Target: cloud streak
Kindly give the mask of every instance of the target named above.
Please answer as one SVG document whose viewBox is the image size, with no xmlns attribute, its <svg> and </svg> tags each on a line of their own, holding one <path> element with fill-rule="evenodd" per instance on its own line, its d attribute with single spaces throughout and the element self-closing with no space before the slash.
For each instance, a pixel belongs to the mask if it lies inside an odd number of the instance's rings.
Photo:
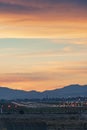
<svg viewBox="0 0 87 130">
<path fill-rule="evenodd" d="M 62 18 L 63 20 L 63 18 L 67 20 L 67 18 L 69 19 L 68 15 L 69 16 L 71 16 L 70 19 L 74 18 L 78 18 L 77 19 L 81 17 L 82 19 L 82 17 L 86 18 L 87 14 L 87 2 L 85 0 L 81 1 L 83 0 L 65 0 L 67 1 L 63 0 L 53 0 L 55 1 L 49 0 L 36 0 L 38 1 L 34 0 L 28 0 L 22 1 L 24 0 L 17 0 L 19 1 L 15 0 L 16 1 L 8 0 L 3 0 L 5 1 L 0 0 L 0 14 L 5 14 L 3 13 L 10 14 L 17 14 L 26 15 L 30 14 L 28 15 L 33 15 L 39 18 L 44 18 L 44 16 L 47 20 L 47 18 L 52 19 L 53 15 L 55 18 L 55 19 L 59 19 L 58 20 Z"/>
<path fill-rule="evenodd" d="M 28 90 L 32 90 L 33 88 L 41 91 L 48 89 L 52 89 L 56 87 L 56 88 L 65 86 L 65 85 L 74 83 L 85 84 L 86 84 L 87 70 L 87 68 L 60 68 L 62 69 L 57 69 L 57 71 L 51 72 L 47 71 L 49 72 L 42 72 L 26 73 L 11 73 L 0 75 L 0 84 L 3 86 L 10 86 L 15 88 L 18 89 L 22 88 L 23 89 Z"/>
<path fill-rule="evenodd" d="M 40 70 L 35 71 L 30 73 L 6 73 L 0 74 L 0 82 L 33 82 L 44 81 L 42 82 L 49 80 L 47 81 L 54 80 L 63 79 L 63 78 L 68 80 L 70 75 L 70 77 L 76 76 L 74 75 L 80 76 L 82 77 L 83 75 L 87 76 L 87 62 L 83 61 L 79 62 L 69 62 L 64 65 L 66 66 L 63 66 L 63 63 L 65 62 L 56 62 L 50 63 L 50 67 L 48 67 L 49 65 L 45 67 L 44 71 Z"/>
<path fill-rule="evenodd" d="M 41 68 L 41 71 L 39 66 L 38 66 L 39 68 L 34 70 L 31 72 L 16 72 L 18 73 L 13 72 L 9 73 L 10 72 L 6 73 L 0 74 L 0 85 L 3 86 L 7 86 L 12 87 L 18 89 L 22 88 L 23 89 L 30 90 L 34 89 L 42 91 L 43 90 L 56 88 L 65 86 L 66 85 L 74 83 L 85 84 L 86 84 L 87 70 L 87 62 L 83 61 L 79 62 L 68 62 L 65 64 L 64 62 L 58 63 L 57 62 L 49 63 L 49 64 L 45 66 L 43 64 L 43 67 L 44 69 Z"/>
<path fill-rule="evenodd" d="M 26 1 L 20 0 L 12 0 L 0 0 L 0 22 L 1 28 L 0 32 L 2 32 L 0 35 L 0 37 L 8 38 L 9 37 L 13 37 L 17 38 L 17 37 L 38 38 L 49 38 L 53 37 L 58 38 L 63 37 L 85 37 L 87 33 L 87 7 L 87 2 L 84 0 L 83 1 L 79 0 L 72 0 L 74 1 L 68 0 L 53 0 L 55 1 L 49 0 L 25 0 Z"/>
</svg>

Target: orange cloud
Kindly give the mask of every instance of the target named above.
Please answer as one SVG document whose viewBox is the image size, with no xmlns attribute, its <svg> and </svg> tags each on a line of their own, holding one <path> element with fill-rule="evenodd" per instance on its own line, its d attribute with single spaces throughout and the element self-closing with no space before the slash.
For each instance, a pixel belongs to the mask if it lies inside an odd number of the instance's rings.
<svg viewBox="0 0 87 130">
<path fill-rule="evenodd" d="M 35 0 L 31 1 L 32 0 L 26 1 L 10 1 L 12 0 L 4 1 L 1 0 L 2 5 L 1 3 L 0 23 L 0 33 L 1 31 L 0 35 L 1 39 L 3 36 L 4 38 L 9 37 L 16 37 L 24 38 L 22 37 L 33 38 L 64 38 L 68 37 L 75 38 L 82 37 L 82 38 L 86 37 L 87 31 L 87 12 L 86 8 L 83 8 L 80 3 L 76 4 L 74 0 L 74 2 L 68 1 L 68 3 L 63 1 L 64 2 L 60 2 L 55 0 L 54 2 L 47 0 L 47 2 L 42 1 L 42 0 L 35 2 Z"/>
<path fill-rule="evenodd" d="M 76 83 L 82 84 L 86 84 L 87 70 L 87 66 L 86 68 L 87 63 L 85 62 L 76 63 L 70 62 L 72 63 L 68 63 L 64 65 L 61 62 L 61 65 L 63 65 L 58 67 L 59 62 L 58 64 L 56 63 L 50 67 L 46 66 L 44 70 L 40 70 L 38 67 L 38 72 L 35 71 L 35 70 L 30 73 L 12 73 L 4 74 L 0 74 L 0 84 L 1 86 L 5 86 L 5 85 L 10 87 L 12 88 L 21 89 L 21 88 L 26 90 L 30 90 L 35 89 L 41 91 L 48 89 L 52 89 L 65 86 L 66 85 Z M 73 66 L 71 65 L 74 64 Z"/>
</svg>

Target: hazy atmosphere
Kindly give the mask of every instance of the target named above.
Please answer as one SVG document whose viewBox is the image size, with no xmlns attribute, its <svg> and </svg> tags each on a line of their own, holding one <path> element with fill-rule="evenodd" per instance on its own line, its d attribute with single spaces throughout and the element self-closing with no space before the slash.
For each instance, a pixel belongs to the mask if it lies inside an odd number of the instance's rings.
<svg viewBox="0 0 87 130">
<path fill-rule="evenodd" d="M 17 89 L 30 90 L 36 90 L 40 91 L 58 88 L 63 87 L 70 84 L 87 84 L 87 0 L 0 0 L 0 86 L 4 86 Z"/>
</svg>

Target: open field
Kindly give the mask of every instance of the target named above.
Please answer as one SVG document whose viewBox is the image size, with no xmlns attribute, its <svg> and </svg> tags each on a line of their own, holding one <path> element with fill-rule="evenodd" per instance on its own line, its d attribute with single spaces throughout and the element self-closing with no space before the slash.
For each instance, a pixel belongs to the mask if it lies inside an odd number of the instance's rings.
<svg viewBox="0 0 87 130">
<path fill-rule="evenodd" d="M 83 114 L 24 114 L 22 115 L 18 114 L 12 115 L 12 114 L 10 115 L 1 115 L 0 118 L 0 130 L 87 130 L 87 115 Z"/>
</svg>

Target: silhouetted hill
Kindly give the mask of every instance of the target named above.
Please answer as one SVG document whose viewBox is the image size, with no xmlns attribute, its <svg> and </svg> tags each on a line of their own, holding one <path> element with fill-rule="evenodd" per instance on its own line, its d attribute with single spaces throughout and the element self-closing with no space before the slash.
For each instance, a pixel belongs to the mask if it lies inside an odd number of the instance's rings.
<svg viewBox="0 0 87 130">
<path fill-rule="evenodd" d="M 55 98 L 66 97 L 70 97 L 68 96 L 72 97 L 76 97 L 81 96 L 85 97 L 83 96 L 87 97 L 87 85 L 83 85 L 83 86 L 76 84 L 77 85 L 73 85 L 65 86 L 64 88 L 52 90 L 42 92 L 32 91 L 17 90 L 12 89 L 4 87 L 0 87 L 0 99 L 10 99 L 8 100 L 15 99 L 27 99 L 42 98 L 47 98 L 45 97 L 51 98 Z"/>
</svg>

